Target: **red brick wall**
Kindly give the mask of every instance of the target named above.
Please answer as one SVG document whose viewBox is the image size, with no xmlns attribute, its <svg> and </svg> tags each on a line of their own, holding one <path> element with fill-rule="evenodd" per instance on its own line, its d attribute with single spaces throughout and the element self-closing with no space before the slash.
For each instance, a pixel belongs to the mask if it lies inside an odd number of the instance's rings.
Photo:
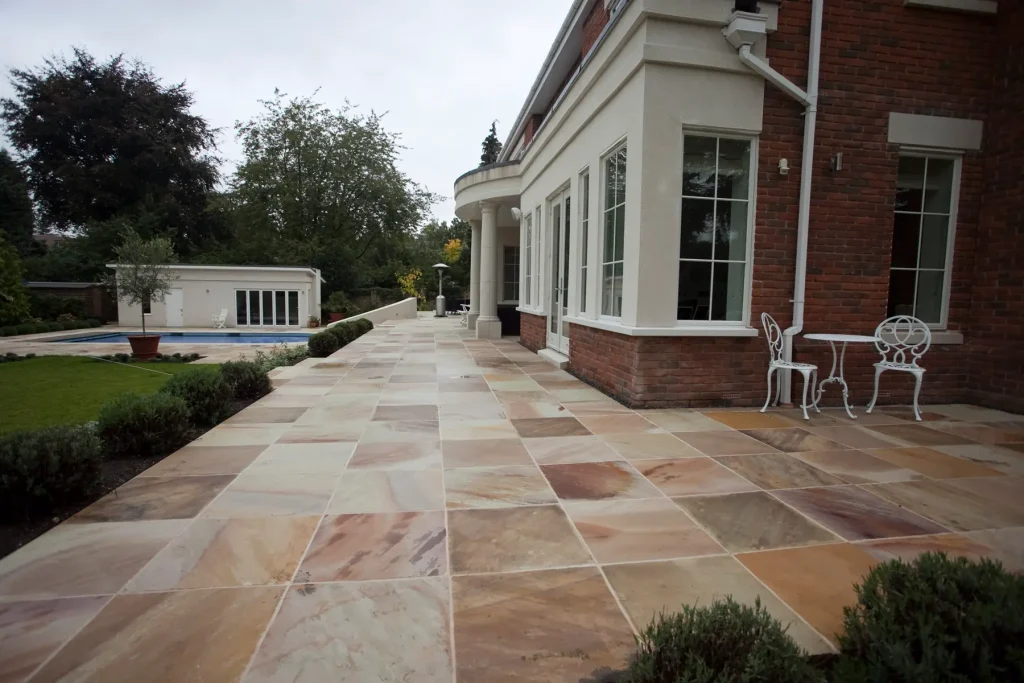
<svg viewBox="0 0 1024 683">
<path fill-rule="evenodd" d="M 520 344 L 534 352 L 546 347 L 546 317 L 520 312 Z"/>
<path fill-rule="evenodd" d="M 591 49 L 610 18 L 609 12 L 605 9 L 605 0 L 597 0 L 592 8 L 585 21 L 583 31 L 583 43 L 581 49 L 581 59 L 585 57 Z"/>
<path fill-rule="evenodd" d="M 1024 108 L 1024 44 L 1019 40 L 1024 27 L 1024 5 L 1004 2 L 1000 4 L 997 29 L 990 38 L 995 50 L 992 104 L 985 137 L 984 199 L 977 242 L 968 345 L 969 353 L 967 399 L 973 402 L 1024 413 L 1024 127 L 1020 118 Z"/>
</svg>

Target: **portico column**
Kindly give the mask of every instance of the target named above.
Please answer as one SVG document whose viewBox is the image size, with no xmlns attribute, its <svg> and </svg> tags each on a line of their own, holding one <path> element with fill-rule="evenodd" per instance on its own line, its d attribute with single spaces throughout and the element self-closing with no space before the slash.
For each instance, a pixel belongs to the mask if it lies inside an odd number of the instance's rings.
<svg viewBox="0 0 1024 683">
<path fill-rule="evenodd" d="M 477 339 L 501 339 L 501 323 L 497 316 L 497 278 L 496 269 L 497 219 L 498 204 L 491 202 L 480 202 L 482 218 L 481 224 L 480 269 L 480 310 L 476 325 Z"/>
<path fill-rule="evenodd" d="M 475 329 L 477 319 L 480 314 L 480 269 L 481 247 L 481 222 L 477 220 L 470 220 L 471 230 L 471 263 L 470 286 L 470 308 L 468 316 L 468 329 Z"/>
</svg>

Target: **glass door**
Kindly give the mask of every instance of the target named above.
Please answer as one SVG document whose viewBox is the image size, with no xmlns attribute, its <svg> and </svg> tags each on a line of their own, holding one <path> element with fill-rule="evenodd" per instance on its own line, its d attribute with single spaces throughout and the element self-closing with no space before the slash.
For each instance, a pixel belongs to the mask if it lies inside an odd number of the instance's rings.
<svg viewBox="0 0 1024 683">
<path fill-rule="evenodd" d="M 547 342 L 548 346 L 563 353 L 568 353 L 568 331 L 563 319 L 568 313 L 568 304 L 567 300 L 569 271 L 569 252 L 571 229 L 571 200 L 568 190 L 555 196 L 551 201 L 551 223 L 549 249 L 551 268 Z"/>
</svg>

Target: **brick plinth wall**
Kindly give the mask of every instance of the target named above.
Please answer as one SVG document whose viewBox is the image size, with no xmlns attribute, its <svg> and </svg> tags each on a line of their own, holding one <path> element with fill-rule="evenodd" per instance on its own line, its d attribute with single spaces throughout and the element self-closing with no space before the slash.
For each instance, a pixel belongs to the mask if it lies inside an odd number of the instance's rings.
<svg viewBox="0 0 1024 683">
<path fill-rule="evenodd" d="M 546 347 L 546 317 L 520 312 L 520 343 L 528 349 L 535 352 Z"/>
</svg>

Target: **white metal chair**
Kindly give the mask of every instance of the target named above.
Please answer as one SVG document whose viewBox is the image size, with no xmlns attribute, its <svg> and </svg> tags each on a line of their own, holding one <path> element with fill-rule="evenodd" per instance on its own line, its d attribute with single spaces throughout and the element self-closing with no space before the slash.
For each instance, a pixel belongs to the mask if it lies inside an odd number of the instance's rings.
<svg viewBox="0 0 1024 683">
<path fill-rule="evenodd" d="M 801 406 L 805 420 L 809 420 L 807 410 L 809 406 L 820 412 L 817 406 L 812 403 L 808 405 L 808 386 L 816 386 L 817 366 L 812 364 L 791 362 L 782 360 L 783 341 L 781 329 L 775 321 L 767 312 L 763 312 L 761 318 L 768 342 L 770 354 L 770 362 L 767 375 L 768 387 L 768 395 L 764 406 L 760 412 L 765 412 L 771 400 L 772 392 L 772 375 L 777 370 L 788 370 L 800 372 L 804 380 L 803 402 Z M 778 406 L 782 382 L 779 377 L 776 390 L 775 405 Z"/>
<path fill-rule="evenodd" d="M 212 316 L 213 325 L 215 329 L 221 329 L 225 328 L 226 324 L 226 320 L 228 315 L 228 309 L 224 308 L 219 314 Z"/>
<path fill-rule="evenodd" d="M 461 319 L 460 322 L 460 326 L 464 327 L 468 327 L 468 317 L 470 309 L 469 305 L 465 304 L 460 304 L 460 308 L 458 312 Z"/>
<path fill-rule="evenodd" d="M 883 359 L 874 364 L 875 369 L 874 392 L 873 397 L 865 412 L 871 414 L 878 397 L 880 375 L 887 370 L 908 372 L 914 375 L 915 383 L 913 407 L 916 421 L 922 421 L 918 403 L 925 368 L 918 366 L 918 360 L 927 352 L 931 342 L 931 331 L 924 322 L 912 316 L 899 315 L 891 317 L 885 320 L 876 328 L 875 335 L 877 339 L 875 345 Z"/>
</svg>

